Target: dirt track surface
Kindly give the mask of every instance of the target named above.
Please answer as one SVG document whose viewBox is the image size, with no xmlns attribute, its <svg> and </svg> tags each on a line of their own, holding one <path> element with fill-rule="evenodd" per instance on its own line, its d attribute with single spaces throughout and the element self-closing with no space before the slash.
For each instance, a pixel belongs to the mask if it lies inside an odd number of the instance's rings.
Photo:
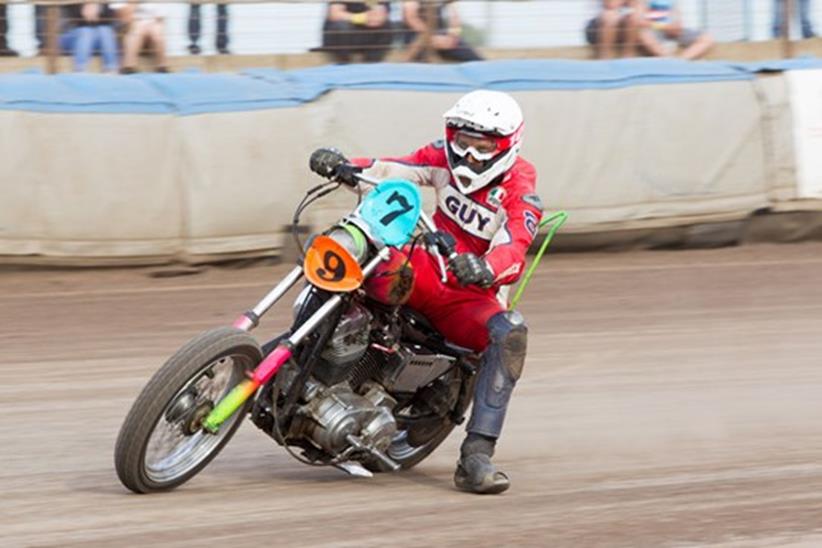
<svg viewBox="0 0 822 548">
<path fill-rule="evenodd" d="M 119 484 L 113 469 L 113 446 L 119 426 L 138 391 L 164 359 L 196 332 L 227 323 L 258 300 L 284 271 L 285 267 L 209 268 L 194 276 L 154 278 L 155 269 L 75 271 L 0 271 L 3 363 L 0 367 L 0 463 L 0 546 L 180 546 L 225 544 L 230 546 L 523 545 L 546 546 L 822 546 L 822 244 L 805 244 L 702 251 L 549 256 L 526 295 L 523 310 L 531 327 L 529 356 L 496 458 L 513 479 L 513 489 L 499 497 L 478 497 L 453 491 L 451 478 L 460 436 L 455 433 L 432 457 L 410 472 L 356 480 L 336 470 L 303 467 L 248 422 L 211 466 L 174 493 L 145 496 L 131 495 Z M 261 338 L 283 327 L 288 308 L 278 306 L 255 333 Z"/>
</svg>

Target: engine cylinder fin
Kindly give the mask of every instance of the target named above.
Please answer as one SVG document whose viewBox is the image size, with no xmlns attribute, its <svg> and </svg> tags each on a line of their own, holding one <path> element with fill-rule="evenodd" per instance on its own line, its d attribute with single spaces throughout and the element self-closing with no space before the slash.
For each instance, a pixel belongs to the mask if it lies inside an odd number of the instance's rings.
<svg viewBox="0 0 822 548">
<path fill-rule="evenodd" d="M 355 389 L 367 380 L 376 378 L 383 366 L 384 360 L 380 351 L 370 348 L 356 364 L 350 370 L 347 380 L 351 386 Z"/>
</svg>

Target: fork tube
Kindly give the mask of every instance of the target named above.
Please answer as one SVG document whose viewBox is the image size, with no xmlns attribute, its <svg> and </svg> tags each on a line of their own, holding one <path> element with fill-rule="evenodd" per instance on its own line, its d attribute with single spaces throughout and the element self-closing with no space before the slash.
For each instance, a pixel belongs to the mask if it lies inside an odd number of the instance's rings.
<svg viewBox="0 0 822 548">
<path fill-rule="evenodd" d="M 303 272 L 302 266 L 297 266 L 255 306 L 252 310 L 244 312 L 240 317 L 235 320 L 233 326 L 244 331 L 250 331 L 258 325 L 261 317 L 290 289 L 291 289 L 302 276 Z"/>
<path fill-rule="evenodd" d="M 223 422 L 236 412 L 256 391 L 260 387 L 270 380 L 287 361 L 291 357 L 293 348 L 333 311 L 342 301 L 342 294 L 336 294 L 328 300 L 285 341 L 272 351 L 255 369 L 250 378 L 237 385 L 224 397 L 219 401 L 215 407 L 203 421 L 203 426 L 206 431 L 216 433 Z M 261 308 L 263 312 L 280 296 L 272 297 L 276 290 L 287 281 L 293 279 L 291 286 L 302 273 L 302 268 L 293 270 L 290 276 L 278 285 L 255 309 Z M 365 277 L 371 274 L 381 262 L 387 259 L 390 253 L 390 248 L 384 247 L 378 253 L 362 270 Z M 243 316 L 247 321 L 252 321 L 247 316 Z M 271 301 L 268 305 L 262 308 L 267 301 Z M 299 275 L 294 274 L 299 269 Z"/>
<path fill-rule="evenodd" d="M 338 306 L 342 299 L 341 294 L 336 294 L 329 299 L 288 338 L 288 342 L 295 347 L 303 338 L 314 330 L 318 324 L 325 320 L 329 313 Z M 363 276 L 366 277 L 370 275 L 382 261 L 386 260 L 390 253 L 389 248 L 385 247 L 363 268 Z"/>
</svg>

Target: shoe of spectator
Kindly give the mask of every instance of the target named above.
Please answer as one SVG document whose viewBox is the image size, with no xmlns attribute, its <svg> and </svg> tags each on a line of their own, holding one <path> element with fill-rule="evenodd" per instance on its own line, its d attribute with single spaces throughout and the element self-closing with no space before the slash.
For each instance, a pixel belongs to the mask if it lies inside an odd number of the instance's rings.
<svg viewBox="0 0 822 548">
<path fill-rule="evenodd" d="M 137 72 L 136 68 L 132 67 L 124 67 L 120 68 L 119 73 L 125 75 L 133 74 L 137 73 Z"/>
<path fill-rule="evenodd" d="M 195 44 L 191 44 L 188 46 L 188 50 L 191 55 L 199 55 L 201 52 L 201 48 L 199 45 Z"/>
<path fill-rule="evenodd" d="M 166 66 L 160 66 L 155 69 L 155 72 L 160 73 L 169 73 L 172 71 Z"/>
<path fill-rule="evenodd" d="M 221 47 L 223 48 L 218 48 L 218 53 L 222 55 L 228 55 L 230 54 L 230 50 L 226 47 Z"/>
<path fill-rule="evenodd" d="M 0 49 L 0 57 L 18 57 L 19 53 L 16 51 L 10 48 L 7 47 L 5 48 Z"/>
</svg>

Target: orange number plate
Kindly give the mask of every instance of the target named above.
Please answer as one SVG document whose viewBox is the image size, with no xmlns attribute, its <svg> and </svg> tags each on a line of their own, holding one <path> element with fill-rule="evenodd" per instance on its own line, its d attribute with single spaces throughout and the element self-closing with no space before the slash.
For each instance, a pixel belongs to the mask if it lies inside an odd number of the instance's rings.
<svg viewBox="0 0 822 548">
<path fill-rule="evenodd" d="M 325 235 L 321 235 L 314 238 L 309 248 L 306 252 L 304 262 L 304 273 L 309 282 L 322 289 L 333 292 L 350 292 L 360 287 L 363 281 L 363 273 L 356 259 L 342 246 L 331 237 Z"/>
</svg>

